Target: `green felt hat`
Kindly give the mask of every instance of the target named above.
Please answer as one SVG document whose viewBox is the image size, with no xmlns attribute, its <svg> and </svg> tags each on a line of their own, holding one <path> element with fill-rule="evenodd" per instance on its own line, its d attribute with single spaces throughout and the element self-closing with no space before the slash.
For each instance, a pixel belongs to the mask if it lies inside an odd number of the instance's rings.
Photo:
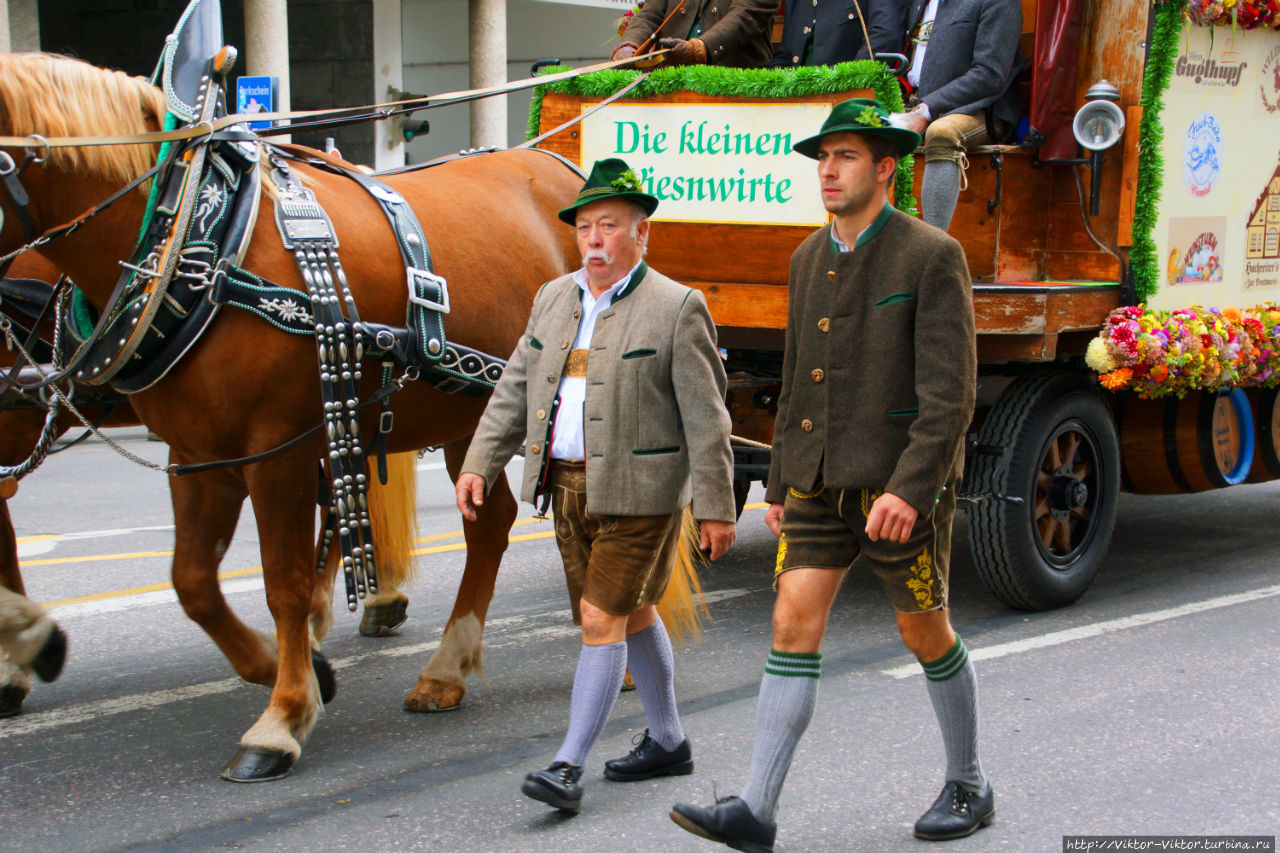
<svg viewBox="0 0 1280 853">
<path fill-rule="evenodd" d="M 838 132 L 851 132 L 879 136 L 894 142 L 900 157 L 910 155 L 920 143 L 921 138 L 919 134 L 911 130 L 894 126 L 889 123 L 889 113 L 878 101 L 871 99 L 856 98 L 837 103 L 825 121 L 819 133 L 794 144 L 793 151 L 816 160 L 822 138 L 826 135 Z"/>
<path fill-rule="evenodd" d="M 576 223 L 576 209 L 597 201 L 615 198 L 625 199 L 639 205 L 647 215 L 652 215 L 658 205 L 658 198 L 643 191 L 643 186 L 635 173 L 622 159 L 608 158 L 595 162 L 587 179 L 574 202 L 559 212 L 559 218 L 570 226 Z"/>
</svg>

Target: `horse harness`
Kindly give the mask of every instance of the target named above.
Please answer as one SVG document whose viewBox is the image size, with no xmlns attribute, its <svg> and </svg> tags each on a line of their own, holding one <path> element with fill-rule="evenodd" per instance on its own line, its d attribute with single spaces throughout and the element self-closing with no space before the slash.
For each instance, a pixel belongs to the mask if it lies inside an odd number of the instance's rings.
<svg viewBox="0 0 1280 853">
<path fill-rule="evenodd" d="M 321 503 L 330 510 L 316 569 L 322 572 L 335 532 L 341 549 L 349 610 L 377 585 L 359 414 L 363 360 L 381 360 L 383 386 L 374 396 L 382 405 L 374 445 L 384 483 L 386 439 L 394 424 L 389 395 L 417 377 L 443 392 L 478 396 L 494 389 L 506 361 L 447 340 L 443 315 L 450 313 L 447 281 L 434 272 L 424 232 L 406 199 L 382 181 L 297 147 L 272 145 L 239 126 L 161 150 L 159 173 L 137 247 L 124 268 L 112 298 L 96 323 L 80 297 L 67 323 L 68 345 L 77 347 L 68 363 L 77 382 L 135 393 L 156 384 L 191 350 L 224 304 L 249 311 L 283 332 L 315 336 L 318 355 L 329 471 L 322 475 Z M 394 327 L 361 320 L 338 255 L 339 242 L 328 215 L 291 165 L 301 163 L 352 179 L 376 201 L 389 222 L 403 260 L 408 301 L 405 326 Z M 284 248 L 292 253 L 308 290 L 306 296 L 241 268 L 256 221 L 264 180 L 269 180 L 277 229 Z M 169 73 L 172 41 L 163 60 L 170 121 L 208 122 L 225 111 L 224 76 L 234 62 L 234 50 L 226 47 L 208 63 L 195 92 L 174 91 L 178 75 Z M 248 464 L 294 444 L 306 435 L 255 458 L 214 464 Z M 391 379 L 398 366 L 403 378 Z"/>
</svg>

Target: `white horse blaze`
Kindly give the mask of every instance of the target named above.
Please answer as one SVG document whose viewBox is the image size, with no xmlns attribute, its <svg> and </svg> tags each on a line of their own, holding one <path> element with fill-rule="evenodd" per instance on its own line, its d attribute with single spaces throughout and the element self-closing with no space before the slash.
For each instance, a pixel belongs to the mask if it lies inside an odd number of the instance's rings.
<svg viewBox="0 0 1280 853">
<path fill-rule="evenodd" d="M 470 672 L 483 673 L 481 658 L 483 628 L 478 618 L 472 613 L 458 619 L 447 626 L 438 648 L 420 672 L 420 678 L 433 679 L 463 683 Z"/>
</svg>

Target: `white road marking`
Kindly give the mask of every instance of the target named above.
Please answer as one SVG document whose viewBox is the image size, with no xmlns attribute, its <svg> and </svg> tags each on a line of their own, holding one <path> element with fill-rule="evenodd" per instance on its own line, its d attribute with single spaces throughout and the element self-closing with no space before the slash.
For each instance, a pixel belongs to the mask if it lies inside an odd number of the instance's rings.
<svg viewBox="0 0 1280 853">
<path fill-rule="evenodd" d="M 1196 613 L 1280 596 L 1280 584 L 1243 593 L 1228 595 L 1168 608 L 1090 624 L 992 646 L 969 650 L 969 657 L 975 661 L 988 660 L 1152 624 Z M 922 669 L 917 661 L 905 665 L 883 670 L 883 674 L 900 679 L 922 674 Z"/>
<path fill-rule="evenodd" d="M 58 727 L 90 722 L 109 716 L 149 709 L 177 702 L 230 692 L 249 684 L 237 677 L 97 701 L 76 706 L 31 713 L 0 722 L 0 740 Z M 578 634 L 580 629 L 572 624 L 570 610 L 564 610 L 490 619 L 486 627 L 485 649 L 493 649 L 527 644 L 533 641 L 550 640 Z M 439 641 L 386 648 L 329 661 L 336 671 L 380 658 L 395 658 L 431 652 L 438 647 Z M 751 594 L 751 589 L 726 589 L 706 593 L 705 598 L 709 604 Z M 261 580 L 247 579 L 233 583 L 244 584 L 255 582 L 261 587 Z M 149 596 L 163 593 L 145 593 Z"/>
<path fill-rule="evenodd" d="M 47 553 L 51 551 L 63 542 L 127 535 L 140 532 L 161 531 L 174 531 L 174 525 L 162 525 L 108 529 L 41 536 L 35 536 L 18 540 L 18 553 L 20 560 Z"/>
</svg>

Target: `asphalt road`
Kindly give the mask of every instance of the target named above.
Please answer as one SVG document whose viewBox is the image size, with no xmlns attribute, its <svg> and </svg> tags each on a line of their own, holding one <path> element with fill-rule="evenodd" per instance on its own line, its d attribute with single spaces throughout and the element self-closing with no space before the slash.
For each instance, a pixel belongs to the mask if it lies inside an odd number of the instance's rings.
<svg viewBox="0 0 1280 853">
<path fill-rule="evenodd" d="M 701 642 L 677 649 L 678 690 L 698 769 L 692 776 L 621 785 L 602 780 L 602 761 L 626 752 L 645 719 L 635 694 L 623 694 L 588 766 L 584 812 L 567 819 L 518 794 L 522 774 L 548 763 L 563 734 L 578 647 L 548 522 L 525 522 L 507 554 L 490 615 L 483 679 L 474 679 L 460 711 L 432 716 L 407 713 L 401 704 L 442 630 L 462 568 L 460 527 L 439 454 L 420 460 L 419 519 L 423 550 L 406 625 L 392 639 L 359 638 L 357 617 L 341 609 L 325 650 L 338 668 L 339 688 L 291 777 L 276 783 L 234 786 L 216 774 L 266 703 L 266 689 L 242 683 L 166 590 L 173 525 L 163 476 L 131 465 L 95 441 L 52 458 L 11 501 L 30 595 L 50 606 L 70 636 L 70 659 L 59 682 L 35 685 L 21 716 L 0 721 L 0 850 L 251 850 L 686 851 L 722 849 L 681 832 L 665 815 L 676 800 L 704 802 L 739 789 L 750 755 L 756 688 L 768 645 L 773 546 L 759 507 L 746 510 L 734 551 L 704 575 L 714 617 Z M 973 574 L 960 521 L 953 579 L 953 618 L 976 660 L 981 688 L 983 765 L 998 792 L 996 824 L 946 850 L 1055 851 L 1066 834 L 1276 834 L 1280 826 L 1280 736 L 1276 724 L 1280 618 L 1280 483 L 1191 496 L 1123 499 L 1116 537 L 1102 574 L 1080 603 L 1059 611 L 1036 615 L 1010 610 L 991 597 Z M 942 750 L 922 676 L 896 638 L 892 614 L 872 578 L 852 573 L 831 618 L 817 713 L 793 767 L 781 804 L 778 851 L 923 850 L 909 828 L 941 787 Z M 250 624 L 270 630 L 249 509 L 224 562 L 229 600 Z M 136 429 L 112 433 L 131 451 L 161 462 L 166 452 Z"/>
</svg>

